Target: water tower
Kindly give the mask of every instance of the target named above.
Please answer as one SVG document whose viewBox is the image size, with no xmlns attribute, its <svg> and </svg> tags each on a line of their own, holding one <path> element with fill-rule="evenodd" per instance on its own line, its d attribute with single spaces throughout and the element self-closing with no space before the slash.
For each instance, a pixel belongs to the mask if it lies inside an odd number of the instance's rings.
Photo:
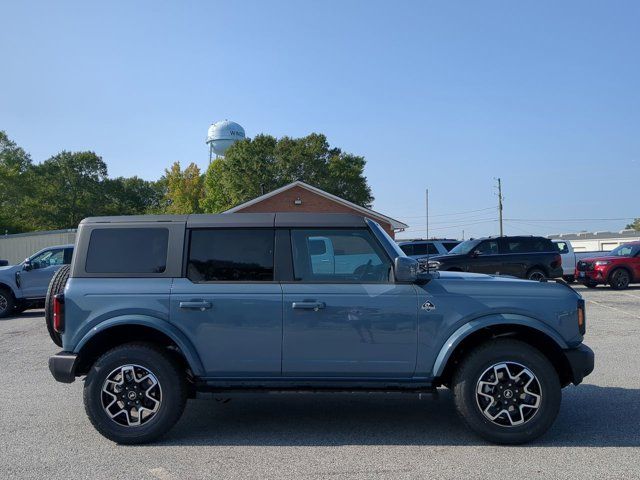
<svg viewBox="0 0 640 480">
<path fill-rule="evenodd" d="M 209 146 L 209 163 L 211 163 L 214 153 L 216 157 L 223 156 L 228 148 L 237 141 L 245 138 L 245 133 L 244 128 L 237 123 L 229 120 L 214 122 L 209 128 L 206 142 Z"/>
</svg>

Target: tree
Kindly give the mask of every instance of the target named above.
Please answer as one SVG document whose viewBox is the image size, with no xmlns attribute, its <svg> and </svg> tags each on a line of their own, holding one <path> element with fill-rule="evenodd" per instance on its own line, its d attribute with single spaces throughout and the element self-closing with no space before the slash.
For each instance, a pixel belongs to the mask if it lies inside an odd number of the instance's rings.
<svg viewBox="0 0 640 480">
<path fill-rule="evenodd" d="M 166 190 L 165 197 L 166 205 L 165 209 L 166 213 L 175 214 L 184 214 L 199 213 L 203 211 L 201 205 L 204 195 L 204 191 L 203 178 L 197 165 L 192 163 L 182 171 L 179 162 L 175 162 L 170 169 L 165 170 L 164 180 L 166 183 Z"/>
<path fill-rule="evenodd" d="M 21 208 L 22 200 L 29 195 L 31 188 L 31 183 L 27 181 L 27 174 L 33 167 L 30 155 L 8 138 L 6 132 L 0 130 L 0 234 L 24 231 L 28 222 L 25 211 Z"/>
<path fill-rule="evenodd" d="M 163 200 L 166 193 L 164 188 L 159 186 L 159 182 L 152 182 L 144 180 L 135 176 L 130 178 L 124 177 L 120 177 L 104 180 L 105 208 L 104 214 L 115 215 L 131 215 L 149 213 L 159 213 L 164 211 L 164 204 Z"/>
<path fill-rule="evenodd" d="M 30 216 L 33 221 L 32 229 L 48 229 L 75 228 L 83 218 L 102 214 L 105 210 L 107 205 L 104 184 L 107 174 L 107 166 L 100 157 L 91 151 L 79 152 L 63 151 L 33 168 L 32 179 L 34 188 L 33 195 L 25 201 L 24 207 L 30 212 Z"/>
<path fill-rule="evenodd" d="M 331 148 L 323 134 L 312 134 L 305 137 L 296 139 L 285 137 L 278 139 L 268 135 L 259 135 L 252 139 L 247 139 L 237 142 L 228 149 L 224 158 L 212 162 L 205 176 L 205 197 L 202 205 L 206 212 L 220 212 L 297 180 L 303 181 L 362 206 L 369 207 L 373 199 L 370 188 L 363 173 L 365 164 L 364 158 L 342 152 L 339 148 Z"/>
<path fill-rule="evenodd" d="M 633 222 L 629 224 L 625 227 L 627 229 L 631 229 L 635 230 L 640 231 L 640 218 L 635 218 Z"/>
</svg>

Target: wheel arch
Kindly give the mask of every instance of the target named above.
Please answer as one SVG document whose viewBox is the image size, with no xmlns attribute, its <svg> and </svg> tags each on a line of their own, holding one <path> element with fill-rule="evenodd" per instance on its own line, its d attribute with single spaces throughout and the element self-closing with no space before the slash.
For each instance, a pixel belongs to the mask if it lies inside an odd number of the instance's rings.
<svg viewBox="0 0 640 480">
<path fill-rule="evenodd" d="M 9 284 L 5 282 L 0 281 L 0 289 L 6 290 L 8 291 L 13 295 L 14 299 L 17 299 L 17 297 L 13 287 Z"/>
<path fill-rule="evenodd" d="M 525 273 L 525 276 L 528 277 L 531 271 L 534 270 L 541 270 L 545 275 L 547 278 L 549 275 L 549 271 L 544 265 L 536 264 L 535 264 L 528 267 Z"/>
<path fill-rule="evenodd" d="M 433 370 L 433 376 L 437 379 L 436 383 L 445 385 L 449 383 L 455 369 L 464 356 L 470 351 L 481 344 L 496 338 L 514 338 L 522 341 L 541 351 L 549 360 L 557 371 L 562 385 L 565 386 L 572 382 L 572 373 L 570 365 L 562 350 L 569 348 L 561 336 L 540 321 L 526 317 L 515 316 L 507 320 L 500 318 L 487 318 L 476 320 L 464 325 L 451 335 L 442 347 L 436 359 Z"/>
<path fill-rule="evenodd" d="M 197 352 L 189 340 L 178 330 L 167 322 L 143 317 L 135 318 L 120 318 L 112 319 L 97 326 L 84 335 L 73 350 L 79 357 L 76 367 L 76 376 L 86 374 L 97 358 L 107 351 L 119 345 L 132 342 L 145 342 L 159 345 L 171 351 L 177 361 L 196 376 L 204 376 L 204 368 Z"/>
<path fill-rule="evenodd" d="M 630 283 L 633 283 L 635 279 L 634 276 L 633 271 L 626 265 L 617 265 L 612 268 L 607 276 L 607 284 L 610 284 L 610 281 L 611 277 L 615 271 L 621 269 L 626 271 L 629 275 L 630 279 Z"/>
</svg>

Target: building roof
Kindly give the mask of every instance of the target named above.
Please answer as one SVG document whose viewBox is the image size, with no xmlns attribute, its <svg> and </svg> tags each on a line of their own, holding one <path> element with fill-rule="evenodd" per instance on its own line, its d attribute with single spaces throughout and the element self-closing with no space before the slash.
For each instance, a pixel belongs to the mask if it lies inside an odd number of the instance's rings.
<svg viewBox="0 0 640 480">
<path fill-rule="evenodd" d="M 361 206 L 344 199 L 301 181 L 296 181 L 260 196 L 234 207 L 224 212 L 225 214 L 238 212 L 243 209 L 279 194 L 294 187 L 300 187 L 338 203 L 348 207 L 366 216 L 380 220 L 391 225 L 394 230 L 403 230 L 409 227 L 408 225 L 392 218 L 370 209 Z"/>
<path fill-rule="evenodd" d="M 633 239 L 640 238 L 640 231 L 630 229 L 626 229 L 618 232 L 605 231 L 593 232 L 585 232 L 569 233 L 548 235 L 548 238 L 553 239 L 576 240 L 614 239 L 627 239 L 625 238 Z"/>
</svg>

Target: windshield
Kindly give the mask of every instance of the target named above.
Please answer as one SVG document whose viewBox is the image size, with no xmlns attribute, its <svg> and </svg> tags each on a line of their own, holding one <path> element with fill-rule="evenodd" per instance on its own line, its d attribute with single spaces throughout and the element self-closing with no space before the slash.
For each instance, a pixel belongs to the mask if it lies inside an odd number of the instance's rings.
<svg viewBox="0 0 640 480">
<path fill-rule="evenodd" d="M 630 257 L 633 257 L 640 252 L 640 245 L 624 244 L 626 245 L 621 245 L 616 248 L 607 254 L 609 256 Z"/>
<path fill-rule="evenodd" d="M 479 244 L 480 240 L 468 240 L 459 244 L 448 252 L 448 254 L 459 254 L 464 255 L 468 254 Z"/>
<path fill-rule="evenodd" d="M 380 241 L 382 242 L 385 249 L 395 251 L 395 257 L 403 257 L 407 256 L 405 253 L 398 245 L 384 230 L 379 224 L 367 218 L 366 221 L 372 229 Z"/>
</svg>

